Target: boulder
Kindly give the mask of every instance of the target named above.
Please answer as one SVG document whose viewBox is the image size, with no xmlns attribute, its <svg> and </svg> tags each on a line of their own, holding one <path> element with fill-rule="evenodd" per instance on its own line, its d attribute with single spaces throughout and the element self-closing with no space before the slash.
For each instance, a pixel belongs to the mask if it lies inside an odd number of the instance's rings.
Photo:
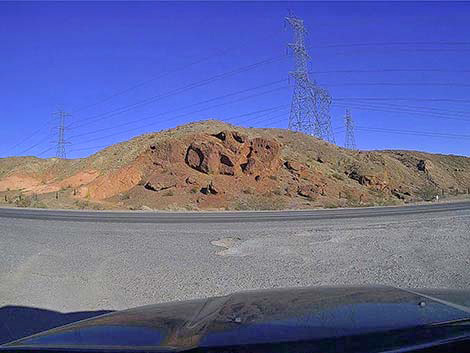
<svg viewBox="0 0 470 353">
<path fill-rule="evenodd" d="M 191 176 L 188 176 L 185 180 L 186 183 L 189 184 L 196 184 L 197 182 L 197 180 Z"/>
<path fill-rule="evenodd" d="M 401 200 L 407 201 L 411 199 L 411 194 L 408 192 L 404 192 L 396 188 L 391 190 L 391 194 L 395 197 Z"/>
<path fill-rule="evenodd" d="M 143 184 L 144 188 L 148 190 L 157 192 L 175 187 L 176 187 L 176 184 L 174 179 L 175 178 L 170 175 L 164 175 L 154 174 L 145 182 Z"/>
<path fill-rule="evenodd" d="M 276 141 L 263 138 L 257 138 L 250 140 L 245 136 L 233 131 L 222 131 L 214 135 L 201 135 L 199 139 L 190 144 L 186 152 L 185 161 L 188 166 L 205 174 L 217 174 L 233 176 L 242 174 L 255 175 L 270 175 L 276 172 L 280 164 L 280 146 Z"/>
<path fill-rule="evenodd" d="M 219 173 L 225 175 L 235 175 L 234 164 L 231 158 L 226 154 L 221 153 L 223 154 L 220 154 L 220 158 Z"/>
<path fill-rule="evenodd" d="M 224 193 L 224 192 L 220 185 L 215 183 L 216 182 L 212 181 L 205 187 L 201 188 L 200 192 L 206 195 L 213 194 L 211 195 L 216 195 L 220 193 Z"/>
<path fill-rule="evenodd" d="M 387 179 L 385 175 L 375 175 L 363 174 L 354 169 L 353 170 L 349 172 L 348 177 L 352 179 L 357 181 L 361 185 L 379 190 L 383 190 L 387 188 L 389 185 L 387 181 Z"/>
<path fill-rule="evenodd" d="M 247 174 L 252 174 L 257 173 L 258 169 L 261 169 L 256 165 L 258 164 L 256 160 L 255 159 L 250 157 L 247 161 L 246 163 L 241 164 L 241 168 L 244 173 Z"/>
<path fill-rule="evenodd" d="M 225 148 L 236 154 L 241 154 L 242 150 L 246 149 L 247 145 L 248 138 L 244 135 L 242 135 L 235 131 L 222 131 L 217 134 L 211 136 L 215 137 L 220 140 Z"/>
<path fill-rule="evenodd" d="M 298 172 L 302 169 L 302 167 L 301 163 L 294 161 L 286 161 L 284 164 L 284 165 L 287 169 L 291 171 Z"/>
<path fill-rule="evenodd" d="M 424 172 L 429 173 L 434 167 L 431 161 L 427 160 L 419 160 L 419 161 L 417 164 L 417 169 L 420 171 Z"/>
<path fill-rule="evenodd" d="M 223 193 L 223 189 L 222 189 L 221 185 L 218 184 L 213 181 L 211 181 L 208 186 L 210 193 L 215 195 L 216 194 Z"/>
<path fill-rule="evenodd" d="M 274 174 L 279 167 L 281 162 L 280 157 L 280 145 L 275 141 L 262 138 L 256 138 L 251 141 L 250 150 L 245 163 L 241 164 L 242 171 L 246 174 L 269 175 Z"/>
<path fill-rule="evenodd" d="M 144 184 L 144 188 L 148 190 L 155 191 L 160 191 L 175 187 L 176 187 L 176 184 L 163 184 L 157 183 L 155 184 L 149 181 Z"/>
<path fill-rule="evenodd" d="M 190 145 L 187 150 L 185 160 L 186 164 L 192 168 L 206 174 L 212 174 L 218 172 L 218 166 L 220 162 L 219 157 L 219 152 L 220 148 L 215 144 L 211 142 L 195 142 Z"/>
<path fill-rule="evenodd" d="M 318 186 L 314 185 L 302 185 L 298 187 L 297 191 L 298 195 L 312 199 L 317 197 L 321 192 L 321 191 Z"/>
</svg>

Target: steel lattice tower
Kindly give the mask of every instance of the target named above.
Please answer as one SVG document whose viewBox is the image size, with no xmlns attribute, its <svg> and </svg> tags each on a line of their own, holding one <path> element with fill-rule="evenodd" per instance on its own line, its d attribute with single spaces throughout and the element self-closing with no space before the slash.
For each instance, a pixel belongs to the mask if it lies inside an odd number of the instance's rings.
<svg viewBox="0 0 470 353">
<path fill-rule="evenodd" d="M 60 110 L 56 113 L 53 115 L 57 115 L 59 119 L 58 134 L 57 146 L 56 151 L 56 157 L 59 158 L 66 158 L 66 154 L 65 145 L 69 143 L 65 141 L 65 118 L 70 116 L 70 114 L 63 112 L 65 111 Z"/>
<path fill-rule="evenodd" d="M 304 26 L 303 20 L 295 17 L 291 12 L 285 21 L 292 27 L 294 34 L 294 42 L 287 45 L 293 51 L 294 57 L 295 69 L 289 73 L 294 80 L 294 89 L 289 120 L 289 129 L 302 132 L 313 135 L 329 142 L 335 143 L 334 137 L 331 126 L 330 112 L 331 97 L 327 90 L 318 86 L 315 81 L 311 81 L 309 77 L 308 66 L 310 57 L 305 46 L 305 36 L 307 32 Z"/>
<path fill-rule="evenodd" d="M 352 117 L 349 109 L 346 109 L 344 118 L 345 128 L 345 147 L 349 149 L 355 150 L 357 149 L 355 140 L 354 129 L 354 125 Z"/>
</svg>

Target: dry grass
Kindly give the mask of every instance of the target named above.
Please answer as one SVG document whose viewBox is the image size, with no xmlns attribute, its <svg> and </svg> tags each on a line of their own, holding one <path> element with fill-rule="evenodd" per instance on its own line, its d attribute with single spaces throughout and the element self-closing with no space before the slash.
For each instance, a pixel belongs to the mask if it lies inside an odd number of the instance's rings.
<svg viewBox="0 0 470 353">
<path fill-rule="evenodd" d="M 431 201 L 435 199 L 436 195 L 440 195 L 440 193 L 439 189 L 432 185 L 426 185 L 417 190 L 417 195 L 421 200 L 426 201 Z"/>
<path fill-rule="evenodd" d="M 238 210 L 281 210 L 287 208 L 287 203 L 285 199 L 281 197 L 252 195 L 253 196 L 243 198 L 235 201 L 232 205 L 231 209 Z"/>
</svg>

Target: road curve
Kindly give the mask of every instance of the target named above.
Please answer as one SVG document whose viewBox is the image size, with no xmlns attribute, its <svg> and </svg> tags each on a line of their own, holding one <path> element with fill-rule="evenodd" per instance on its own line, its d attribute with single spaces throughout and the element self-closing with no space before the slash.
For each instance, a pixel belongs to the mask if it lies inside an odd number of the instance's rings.
<svg viewBox="0 0 470 353">
<path fill-rule="evenodd" d="M 251 222 L 294 221 L 377 217 L 388 216 L 397 216 L 415 214 L 456 211 L 466 210 L 470 209 L 470 201 L 465 202 L 445 203 L 439 203 L 423 205 L 414 205 L 395 207 L 382 207 L 314 210 L 272 211 L 215 212 L 151 212 L 131 211 L 127 212 L 111 211 L 82 211 L 9 208 L 0 208 L 0 218 L 13 218 L 60 221 L 128 223 L 218 223 Z"/>
</svg>

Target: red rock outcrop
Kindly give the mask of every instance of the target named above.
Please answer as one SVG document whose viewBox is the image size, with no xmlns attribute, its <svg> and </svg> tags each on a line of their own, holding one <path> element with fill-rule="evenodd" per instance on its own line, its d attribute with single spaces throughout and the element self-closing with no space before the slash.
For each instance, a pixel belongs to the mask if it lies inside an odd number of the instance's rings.
<svg viewBox="0 0 470 353">
<path fill-rule="evenodd" d="M 185 161 L 188 166 L 200 172 L 207 174 L 218 174 L 231 176 L 244 174 L 251 175 L 269 175 L 276 172 L 279 167 L 282 163 L 280 156 L 280 145 L 275 141 L 262 138 L 255 138 L 251 140 L 245 136 L 241 135 L 234 131 L 223 131 L 215 135 L 210 135 L 200 136 L 200 140 L 196 140 L 189 145 L 186 152 Z"/>
</svg>

